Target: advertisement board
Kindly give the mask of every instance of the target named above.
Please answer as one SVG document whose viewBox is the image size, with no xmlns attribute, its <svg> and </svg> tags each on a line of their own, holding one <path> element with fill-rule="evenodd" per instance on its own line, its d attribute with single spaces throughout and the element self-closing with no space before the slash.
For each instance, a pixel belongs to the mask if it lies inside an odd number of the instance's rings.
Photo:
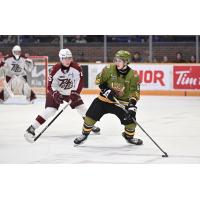
<svg viewBox="0 0 200 200">
<path fill-rule="evenodd" d="M 184 66 L 186 65 L 175 65 L 173 69 L 173 88 L 176 89 L 200 89 L 200 65 L 198 66 L 190 65 Z"/>
</svg>

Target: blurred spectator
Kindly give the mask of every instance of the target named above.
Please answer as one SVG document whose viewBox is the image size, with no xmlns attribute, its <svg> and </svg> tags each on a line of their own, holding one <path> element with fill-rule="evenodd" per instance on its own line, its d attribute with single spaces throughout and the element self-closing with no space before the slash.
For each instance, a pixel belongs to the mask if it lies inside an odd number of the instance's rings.
<svg viewBox="0 0 200 200">
<path fill-rule="evenodd" d="M 4 36 L 0 35 L 0 44 L 3 44 L 4 38 Z"/>
<path fill-rule="evenodd" d="M 20 36 L 20 43 L 25 43 L 23 44 L 27 43 L 25 44 L 31 43 L 35 43 L 35 40 L 33 36 L 29 35 L 24 35 Z"/>
<path fill-rule="evenodd" d="M 152 62 L 154 63 L 158 63 L 158 61 L 156 57 L 153 57 Z"/>
<path fill-rule="evenodd" d="M 181 52 L 177 52 L 176 54 L 176 58 L 175 63 L 185 63 L 185 59 L 184 61 L 183 56 Z"/>
<path fill-rule="evenodd" d="M 131 42 L 136 43 L 146 43 L 148 41 L 148 37 L 150 36 L 140 35 L 135 35 L 130 37 L 131 39 L 130 38 Z"/>
<path fill-rule="evenodd" d="M 102 35 L 86 35 L 85 38 L 87 42 L 88 43 L 93 42 L 97 43 L 105 41 L 104 40 L 104 36 Z"/>
<path fill-rule="evenodd" d="M 197 56 L 193 55 L 190 57 L 190 61 L 188 62 L 192 63 L 196 63 L 196 57 Z"/>
<path fill-rule="evenodd" d="M 169 63 L 168 57 L 167 56 L 163 56 L 163 58 L 161 62 L 164 63 Z"/>
<path fill-rule="evenodd" d="M 155 35 L 154 37 L 153 35 L 153 42 L 160 42 L 161 40 L 161 38 L 160 37 Z"/>
<path fill-rule="evenodd" d="M 3 61 L 4 63 L 4 57 L 2 52 L 0 52 L 0 65 Z"/>
<path fill-rule="evenodd" d="M 85 40 L 84 36 L 76 35 L 72 40 L 72 42 L 77 43 L 83 43 L 81 44 L 86 43 L 87 43 L 86 38 Z"/>
<path fill-rule="evenodd" d="M 17 36 L 12 36 L 10 35 L 8 36 L 3 39 L 2 43 L 7 44 L 11 44 L 16 43 L 16 40 Z"/>
<path fill-rule="evenodd" d="M 69 42 L 67 37 L 63 37 L 63 43 L 66 44 Z"/>
<path fill-rule="evenodd" d="M 25 53 L 24 55 L 27 59 L 28 57 L 29 59 L 30 55 L 29 53 Z"/>
<path fill-rule="evenodd" d="M 55 37 L 51 42 L 51 44 L 59 44 L 60 40 L 59 37 Z"/>
<path fill-rule="evenodd" d="M 135 52 L 133 55 L 132 63 L 133 62 L 138 63 L 143 62 L 143 60 L 140 53 L 139 52 Z"/>
<path fill-rule="evenodd" d="M 119 36 L 107 36 L 107 42 L 122 43 L 131 43 L 131 36 L 125 35 L 126 36 L 122 35 L 117 35 Z"/>
<path fill-rule="evenodd" d="M 76 62 L 78 60 L 80 62 L 89 62 L 89 61 L 85 56 L 84 52 L 82 51 L 83 52 L 79 52 L 76 57 Z"/>
</svg>

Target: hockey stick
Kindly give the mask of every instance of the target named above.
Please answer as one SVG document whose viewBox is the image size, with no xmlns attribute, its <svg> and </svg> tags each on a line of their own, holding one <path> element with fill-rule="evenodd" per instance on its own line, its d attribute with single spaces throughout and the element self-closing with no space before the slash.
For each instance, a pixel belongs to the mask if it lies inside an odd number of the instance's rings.
<svg viewBox="0 0 200 200">
<path fill-rule="evenodd" d="M 168 154 L 155 142 L 152 138 L 141 126 L 133 117 L 132 120 L 133 120 L 135 124 L 137 124 L 140 128 L 151 140 L 151 141 L 165 154 L 161 156 L 164 157 L 168 157 Z M 128 115 L 128 111 L 126 110 L 124 105 L 120 104 L 120 102 L 114 97 L 115 100 L 117 104 L 116 105 L 123 109 Z"/>
<path fill-rule="evenodd" d="M 35 142 L 45 131 L 57 118 L 69 105 L 71 102 L 70 100 L 62 109 L 49 123 L 39 134 L 35 137 L 33 142 Z"/>
</svg>

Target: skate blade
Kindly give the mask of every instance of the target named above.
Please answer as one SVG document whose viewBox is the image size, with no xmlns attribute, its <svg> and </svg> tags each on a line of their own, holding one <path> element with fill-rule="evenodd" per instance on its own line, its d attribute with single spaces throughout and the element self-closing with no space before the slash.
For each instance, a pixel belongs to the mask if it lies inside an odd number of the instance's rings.
<svg viewBox="0 0 200 200">
<path fill-rule="evenodd" d="M 80 146 L 86 142 L 84 141 L 79 144 L 74 144 L 74 147 L 76 147 Z"/>
<path fill-rule="evenodd" d="M 126 143 L 130 145 L 133 145 L 138 146 L 143 145 L 143 143 L 141 144 L 135 143 L 131 143 L 126 140 Z"/>
<path fill-rule="evenodd" d="M 25 133 L 24 137 L 26 141 L 30 143 L 34 143 L 34 137 L 27 136 Z"/>
<path fill-rule="evenodd" d="M 99 132 L 90 131 L 92 132 L 92 135 L 100 135 L 101 134 L 99 130 Z"/>
<path fill-rule="evenodd" d="M 76 147 L 80 146 L 82 143 L 78 144 L 75 144 L 72 146 Z"/>
</svg>

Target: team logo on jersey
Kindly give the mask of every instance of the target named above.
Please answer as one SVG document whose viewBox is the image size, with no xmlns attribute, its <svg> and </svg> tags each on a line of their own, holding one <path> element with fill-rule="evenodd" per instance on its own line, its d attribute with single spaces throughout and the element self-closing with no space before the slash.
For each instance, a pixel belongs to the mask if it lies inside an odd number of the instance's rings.
<svg viewBox="0 0 200 200">
<path fill-rule="evenodd" d="M 13 66 L 11 70 L 12 71 L 17 72 L 21 72 L 22 70 L 22 68 L 18 65 L 20 64 L 12 63 L 12 67 Z"/>
<path fill-rule="evenodd" d="M 116 76 L 111 74 L 111 79 L 112 81 L 116 80 L 117 77 Z"/>
<path fill-rule="evenodd" d="M 119 96 L 123 96 L 124 95 L 124 91 L 125 87 L 123 83 L 120 83 L 112 82 L 112 89 L 114 90 L 118 97 Z"/>
<path fill-rule="evenodd" d="M 63 90 L 69 89 L 73 87 L 73 83 L 71 79 L 65 78 L 58 78 L 59 82 L 60 80 L 59 87 L 63 89 L 65 89 Z"/>
</svg>

